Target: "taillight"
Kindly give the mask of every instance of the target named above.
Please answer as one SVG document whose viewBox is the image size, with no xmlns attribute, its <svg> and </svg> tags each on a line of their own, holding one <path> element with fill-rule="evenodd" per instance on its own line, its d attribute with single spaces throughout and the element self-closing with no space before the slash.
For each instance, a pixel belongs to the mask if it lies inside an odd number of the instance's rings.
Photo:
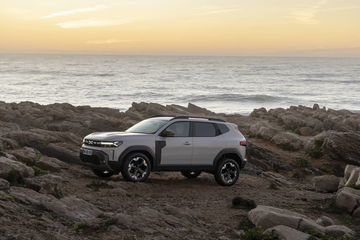
<svg viewBox="0 0 360 240">
<path fill-rule="evenodd" d="M 245 141 L 240 141 L 240 145 L 243 146 L 247 147 L 245 146 L 247 146 L 247 142 Z"/>
</svg>

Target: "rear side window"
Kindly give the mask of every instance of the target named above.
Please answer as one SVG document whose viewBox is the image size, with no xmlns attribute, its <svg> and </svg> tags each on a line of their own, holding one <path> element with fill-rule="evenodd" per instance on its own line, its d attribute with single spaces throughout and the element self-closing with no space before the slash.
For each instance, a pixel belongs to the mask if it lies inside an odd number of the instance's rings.
<svg viewBox="0 0 360 240">
<path fill-rule="evenodd" d="M 229 131 L 229 128 L 224 124 L 217 124 L 217 125 L 219 129 L 220 134 L 223 134 Z"/>
<path fill-rule="evenodd" d="M 194 137 L 213 137 L 217 135 L 217 132 L 215 127 L 214 124 L 210 123 L 194 122 Z"/>
</svg>

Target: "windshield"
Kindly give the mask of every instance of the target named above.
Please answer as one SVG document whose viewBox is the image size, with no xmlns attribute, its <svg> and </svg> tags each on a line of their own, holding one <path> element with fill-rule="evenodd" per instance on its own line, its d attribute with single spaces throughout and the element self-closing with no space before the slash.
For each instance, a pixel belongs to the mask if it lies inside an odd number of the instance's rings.
<svg viewBox="0 0 360 240">
<path fill-rule="evenodd" d="M 164 124 L 168 122 L 168 120 L 160 119 L 147 119 L 138 123 L 126 130 L 126 132 L 134 133 L 138 133 L 153 134 L 161 128 Z"/>
</svg>

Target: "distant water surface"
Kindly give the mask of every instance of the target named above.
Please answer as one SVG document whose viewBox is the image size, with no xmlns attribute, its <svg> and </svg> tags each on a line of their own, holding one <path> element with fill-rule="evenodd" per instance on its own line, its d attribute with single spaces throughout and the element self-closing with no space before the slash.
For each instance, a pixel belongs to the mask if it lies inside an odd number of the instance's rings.
<svg viewBox="0 0 360 240">
<path fill-rule="evenodd" d="M 43 104 L 59 102 L 65 102 L 77 105 L 86 105 L 116 108 L 120 110 L 127 110 L 132 102 L 155 102 L 163 104 L 176 104 L 185 105 L 190 102 L 217 112 L 249 114 L 254 108 L 264 107 L 268 108 L 285 107 L 292 105 L 302 105 L 311 106 L 315 103 L 336 109 L 360 110 L 360 58 L 301 58 L 279 57 L 202 57 L 168 56 L 120 56 L 78 55 L 2 55 L 0 57 L 0 100 L 7 102 L 31 101 Z"/>
</svg>

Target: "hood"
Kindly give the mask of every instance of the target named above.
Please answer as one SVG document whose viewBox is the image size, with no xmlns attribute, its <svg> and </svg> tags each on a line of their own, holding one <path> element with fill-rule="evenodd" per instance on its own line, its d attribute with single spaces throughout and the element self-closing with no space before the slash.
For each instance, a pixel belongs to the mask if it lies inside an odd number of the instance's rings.
<svg viewBox="0 0 360 240">
<path fill-rule="evenodd" d="M 147 135 L 149 134 L 138 133 L 120 132 L 96 132 L 86 136 L 84 139 L 96 140 L 101 141 L 116 141 L 121 140 L 125 137 L 134 136 L 142 136 Z"/>
</svg>

